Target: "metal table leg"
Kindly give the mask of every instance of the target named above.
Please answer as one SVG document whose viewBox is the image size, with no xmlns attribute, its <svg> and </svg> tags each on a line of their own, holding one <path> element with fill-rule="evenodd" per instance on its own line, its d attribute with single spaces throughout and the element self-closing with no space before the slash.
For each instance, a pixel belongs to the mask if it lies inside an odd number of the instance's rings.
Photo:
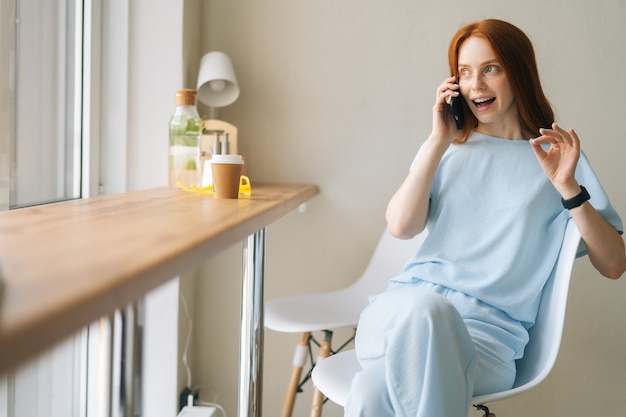
<svg viewBox="0 0 626 417">
<path fill-rule="evenodd" d="M 248 237 L 243 246 L 242 294 L 241 315 L 240 354 L 238 417 L 261 417 L 262 383 L 263 337 L 264 325 L 264 260 L 265 228 Z"/>
</svg>

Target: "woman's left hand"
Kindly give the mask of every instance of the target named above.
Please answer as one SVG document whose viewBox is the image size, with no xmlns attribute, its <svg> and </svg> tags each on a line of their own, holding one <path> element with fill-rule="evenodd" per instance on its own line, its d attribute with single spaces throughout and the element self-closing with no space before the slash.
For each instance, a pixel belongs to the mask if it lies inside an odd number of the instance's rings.
<svg viewBox="0 0 626 417">
<path fill-rule="evenodd" d="M 530 140 L 530 143 L 542 168 L 559 193 L 565 198 L 573 197 L 581 190 L 575 178 L 575 172 L 580 154 L 580 141 L 577 135 L 573 129 L 566 131 L 554 122 L 551 129 L 540 129 L 541 136 Z M 550 144 L 550 148 L 546 151 L 541 145 L 545 143 Z"/>
<path fill-rule="evenodd" d="M 542 168 L 556 189 L 564 199 L 570 199 L 580 193 L 581 189 L 575 178 L 575 171 L 580 155 L 580 141 L 573 129 L 566 131 L 554 123 L 551 129 L 541 129 L 539 137 L 530 140 L 531 145 Z M 588 251 L 589 258 L 593 266 L 606 277 L 617 279 L 626 271 L 626 257 L 623 239 L 590 204 L 584 203 L 570 211 Z M 542 148 L 542 143 L 547 143 L 551 146 L 547 151 Z"/>
</svg>

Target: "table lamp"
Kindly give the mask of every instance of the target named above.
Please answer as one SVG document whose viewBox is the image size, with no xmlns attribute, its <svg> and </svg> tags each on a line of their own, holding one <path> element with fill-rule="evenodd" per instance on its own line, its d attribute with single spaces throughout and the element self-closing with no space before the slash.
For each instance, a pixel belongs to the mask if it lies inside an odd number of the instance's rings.
<svg viewBox="0 0 626 417">
<path fill-rule="evenodd" d="M 239 89 L 230 58 L 225 53 L 217 51 L 207 53 L 203 56 L 201 61 L 197 83 L 198 97 L 202 103 L 214 108 L 226 106 L 231 104 L 239 97 Z"/>
<path fill-rule="evenodd" d="M 224 52 L 212 51 L 204 55 L 201 60 L 197 83 L 198 98 L 201 102 L 210 107 L 210 118 L 204 121 L 204 133 L 210 136 L 210 138 L 203 138 L 203 152 L 213 154 L 237 154 L 237 128 L 231 124 L 221 120 L 217 120 L 215 116 L 217 108 L 232 104 L 239 97 L 239 89 L 230 58 Z"/>
</svg>

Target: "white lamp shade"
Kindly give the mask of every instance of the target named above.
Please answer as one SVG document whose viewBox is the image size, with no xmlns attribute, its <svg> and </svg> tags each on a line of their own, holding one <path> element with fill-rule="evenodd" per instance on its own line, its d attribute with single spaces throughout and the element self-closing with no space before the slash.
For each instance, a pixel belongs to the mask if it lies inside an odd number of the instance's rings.
<svg viewBox="0 0 626 417">
<path fill-rule="evenodd" d="M 204 55 L 201 61 L 198 78 L 197 87 L 199 100 L 205 104 L 212 107 L 223 107 L 231 104 L 239 97 L 239 89 L 230 58 L 225 53 L 214 51 Z"/>
</svg>

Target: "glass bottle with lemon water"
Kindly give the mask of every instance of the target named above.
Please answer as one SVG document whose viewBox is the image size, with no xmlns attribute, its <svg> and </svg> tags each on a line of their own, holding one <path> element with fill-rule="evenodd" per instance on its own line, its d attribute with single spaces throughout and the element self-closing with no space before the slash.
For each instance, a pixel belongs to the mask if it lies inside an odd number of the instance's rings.
<svg viewBox="0 0 626 417">
<path fill-rule="evenodd" d="M 197 91 L 192 89 L 181 89 L 176 91 L 176 105 L 174 114 L 170 120 L 169 125 L 169 187 L 177 187 L 177 182 L 181 182 L 185 187 L 199 186 L 202 178 L 201 147 L 203 124 L 196 107 Z"/>
</svg>

